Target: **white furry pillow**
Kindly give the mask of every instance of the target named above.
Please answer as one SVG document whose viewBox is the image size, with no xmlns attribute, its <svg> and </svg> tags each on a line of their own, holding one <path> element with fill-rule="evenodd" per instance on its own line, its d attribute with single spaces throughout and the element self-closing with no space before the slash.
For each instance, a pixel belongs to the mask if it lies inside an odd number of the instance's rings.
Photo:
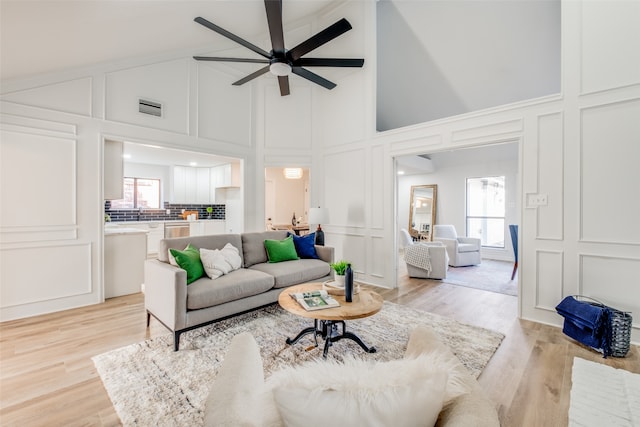
<svg viewBox="0 0 640 427">
<path fill-rule="evenodd" d="M 433 426 L 444 404 L 469 391 L 463 380 L 452 369 L 455 364 L 450 362 L 434 353 L 428 353 L 414 359 L 405 359 L 387 362 L 373 362 L 350 359 L 342 363 L 319 361 L 277 372 L 267 380 L 268 387 L 272 389 L 281 416 L 286 426 L 330 426 L 334 427 L 359 425 L 404 427 Z"/>
<path fill-rule="evenodd" d="M 229 243 L 228 243 L 220 250 L 216 249 L 212 250 L 203 248 L 200 249 L 200 256 L 205 272 L 212 280 L 239 268 L 241 264 L 241 258 L 239 254 L 239 250 Z"/>
</svg>

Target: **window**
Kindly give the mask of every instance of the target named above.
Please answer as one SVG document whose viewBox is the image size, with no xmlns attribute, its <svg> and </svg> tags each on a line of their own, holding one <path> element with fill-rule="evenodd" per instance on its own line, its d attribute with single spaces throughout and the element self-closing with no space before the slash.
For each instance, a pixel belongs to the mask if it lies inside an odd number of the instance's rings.
<svg viewBox="0 0 640 427">
<path fill-rule="evenodd" d="M 467 236 L 470 237 L 480 238 L 482 246 L 489 247 L 504 248 L 505 234 L 505 176 L 498 176 L 492 177 L 471 178 L 467 179 Z"/>
<path fill-rule="evenodd" d="M 120 200 L 111 200 L 111 209 L 135 209 L 139 208 L 156 209 L 160 208 L 160 179 L 136 178 L 124 177 L 124 198 Z"/>
</svg>

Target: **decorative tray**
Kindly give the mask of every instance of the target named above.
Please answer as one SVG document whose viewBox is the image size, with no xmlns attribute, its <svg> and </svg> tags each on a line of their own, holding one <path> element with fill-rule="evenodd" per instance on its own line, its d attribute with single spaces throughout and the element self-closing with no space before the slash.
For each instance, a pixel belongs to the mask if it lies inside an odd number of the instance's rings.
<svg viewBox="0 0 640 427">
<path fill-rule="evenodd" d="M 326 290 L 329 294 L 333 295 L 344 296 L 345 294 L 345 288 L 336 282 L 332 280 L 324 281 L 322 285 L 323 290 Z M 354 286 L 353 295 L 360 293 L 360 284 L 354 281 Z"/>
</svg>

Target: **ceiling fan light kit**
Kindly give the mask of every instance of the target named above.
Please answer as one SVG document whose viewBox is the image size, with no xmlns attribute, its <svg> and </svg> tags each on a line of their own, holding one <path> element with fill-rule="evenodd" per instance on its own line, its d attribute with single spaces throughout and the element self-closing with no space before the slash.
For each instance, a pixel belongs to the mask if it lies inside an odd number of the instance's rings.
<svg viewBox="0 0 640 427">
<path fill-rule="evenodd" d="M 264 58 L 237 58 L 193 56 L 195 60 L 204 61 L 259 63 L 267 65 L 232 84 L 238 86 L 248 82 L 268 72 L 278 77 L 281 96 L 285 96 L 290 94 L 288 77 L 292 73 L 330 90 L 337 85 L 303 67 L 317 66 L 324 67 L 362 67 L 365 59 L 329 58 L 303 58 L 304 55 L 334 39 L 352 28 L 349 22 L 344 18 L 340 20 L 289 50 L 285 49 L 282 18 L 282 0 L 265 0 L 265 7 L 272 47 L 271 53 L 266 51 L 207 20 L 201 17 L 196 17 L 194 21 L 227 38 L 255 52 Z"/>
</svg>

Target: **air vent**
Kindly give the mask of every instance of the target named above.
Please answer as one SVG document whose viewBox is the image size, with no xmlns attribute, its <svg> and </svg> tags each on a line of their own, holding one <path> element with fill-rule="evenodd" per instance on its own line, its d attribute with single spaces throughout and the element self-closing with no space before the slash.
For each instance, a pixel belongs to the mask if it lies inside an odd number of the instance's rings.
<svg viewBox="0 0 640 427">
<path fill-rule="evenodd" d="M 162 116 L 162 104 L 156 102 L 140 99 L 139 100 L 139 112 L 145 114 L 160 117 Z"/>
</svg>

